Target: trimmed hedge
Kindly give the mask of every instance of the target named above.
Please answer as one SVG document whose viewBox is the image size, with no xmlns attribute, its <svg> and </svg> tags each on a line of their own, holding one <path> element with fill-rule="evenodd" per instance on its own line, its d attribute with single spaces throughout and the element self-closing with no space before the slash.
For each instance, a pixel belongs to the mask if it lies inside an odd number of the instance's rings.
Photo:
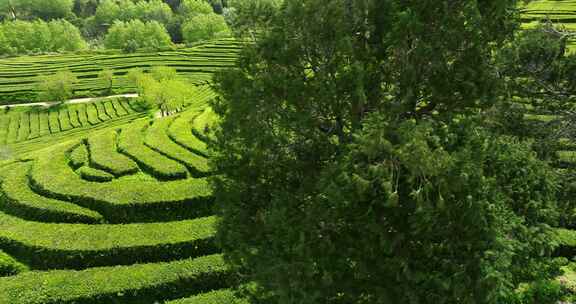
<svg viewBox="0 0 576 304">
<path fill-rule="evenodd" d="M 109 182 L 113 180 L 114 176 L 111 174 L 101 170 L 85 166 L 83 166 L 76 171 L 80 176 L 83 179 L 87 181 L 103 183 L 104 182 Z"/>
<path fill-rule="evenodd" d="M 88 138 L 87 143 L 90 153 L 90 165 L 95 168 L 106 171 L 117 177 L 136 173 L 139 169 L 136 163 L 126 156 L 118 153 L 117 150 L 116 143 L 118 134 L 113 130 L 104 132 Z"/>
<path fill-rule="evenodd" d="M 205 293 L 190 297 L 167 302 L 164 304 L 248 304 L 249 301 L 242 299 L 236 297 L 234 291 L 231 289 L 221 289 Z"/>
<path fill-rule="evenodd" d="M 140 167 L 146 172 L 161 180 L 172 180 L 183 179 L 187 177 L 188 173 L 185 167 L 176 161 L 169 159 L 156 152 L 144 145 L 144 132 L 149 128 L 149 121 L 140 121 L 132 124 L 121 130 L 118 146 L 120 152 L 128 156 L 133 160 L 138 163 Z"/>
<path fill-rule="evenodd" d="M 0 278 L 0 303 L 21 304 L 61 304 L 74 303 L 78 304 L 107 303 L 121 303 L 125 304 L 138 303 L 153 303 L 224 287 L 231 274 L 220 255 L 212 255 L 194 259 L 190 259 L 168 263 L 147 264 L 123 266 L 94 268 L 82 271 L 68 271 L 30 272 L 7 278 Z"/>
<path fill-rule="evenodd" d="M 26 219 L 47 222 L 86 223 L 98 223 L 103 221 L 102 215 L 94 211 L 80 207 L 71 203 L 44 197 L 37 194 L 28 187 L 28 173 L 30 165 L 23 163 L 18 163 L 2 169 L 2 173 L 0 183 L 0 209 L 7 213 Z"/>
<path fill-rule="evenodd" d="M 161 119 L 156 119 L 150 128 L 149 126 L 145 139 L 145 144 L 152 149 L 163 155 L 180 163 L 186 166 L 193 176 L 198 177 L 208 176 L 210 171 L 207 159 L 182 147 L 170 139 L 167 133 L 168 128 L 173 121 L 175 117 L 168 117 Z"/>
<path fill-rule="evenodd" d="M 79 144 L 71 149 L 68 153 L 69 163 L 71 167 L 75 170 L 83 166 L 88 164 L 88 150 L 85 144 Z"/>
<path fill-rule="evenodd" d="M 206 131 L 211 129 L 213 125 L 217 123 L 219 118 L 215 112 L 211 108 L 207 107 L 203 112 L 203 113 L 199 115 L 193 120 L 192 125 L 192 133 L 200 139 L 204 141 L 209 141 L 209 134 L 206 133 Z"/>
<path fill-rule="evenodd" d="M 94 183 L 85 181 L 79 178 L 67 164 L 65 152 L 74 146 L 73 142 L 56 147 L 46 152 L 34 162 L 30 175 L 30 186 L 36 192 L 48 197 L 66 201 L 71 201 L 83 207 L 98 211 L 110 222 L 119 223 L 141 221 L 167 221 L 209 215 L 212 210 L 213 199 L 207 179 L 191 179 L 163 182 L 142 178 L 137 175 L 114 180 L 108 183 Z"/>
<path fill-rule="evenodd" d="M 559 241 L 559 245 L 556 251 L 555 255 L 566 257 L 570 259 L 576 256 L 576 231 L 567 229 L 560 228 L 556 230 Z"/>
<path fill-rule="evenodd" d="M 17 261 L 12 257 L 0 250 L 0 277 L 11 276 L 16 275 L 20 273 L 28 270 L 27 266 Z"/>
<path fill-rule="evenodd" d="M 114 71 L 113 90 L 118 93 L 136 91 L 133 85 L 126 77 L 126 71 L 133 68 L 143 68 L 147 70 L 156 66 L 169 66 L 177 68 L 179 74 L 192 82 L 199 83 L 211 79 L 214 72 L 235 66 L 237 55 L 241 49 L 243 43 L 228 39 L 223 39 L 191 48 L 157 52 L 143 52 L 132 54 L 118 54 L 114 53 L 100 54 L 66 54 L 43 56 L 23 56 L 12 58 L 0 59 L 0 103 L 29 102 L 37 101 L 39 93 L 38 86 L 42 75 L 51 74 L 64 69 L 70 70 L 79 79 L 74 85 L 75 97 L 84 97 L 95 94 L 99 95 L 104 94 L 108 91 L 108 84 L 97 74 L 103 69 L 110 69 Z"/>
<path fill-rule="evenodd" d="M 208 157 L 208 149 L 206 143 L 201 140 L 192 133 L 192 129 L 191 122 L 200 112 L 194 110 L 190 110 L 183 113 L 177 117 L 169 127 L 167 132 L 170 139 L 186 149 L 201 156 Z"/>
<path fill-rule="evenodd" d="M 100 108 L 102 119 L 108 122 L 117 121 L 121 118 L 139 116 L 143 113 L 136 113 L 139 115 L 130 115 L 137 112 L 133 110 L 129 113 L 124 107 L 120 101 L 112 99 L 104 99 L 106 100 L 94 102 L 87 104 L 68 104 L 52 106 L 48 108 L 44 107 L 26 107 L 14 108 L 6 113 L 0 109 L 0 144 L 16 144 L 25 143 L 35 138 L 62 133 L 66 133 L 81 128 L 88 128 L 102 123 L 97 108 Z"/>
<path fill-rule="evenodd" d="M 219 252 L 214 240 L 216 217 L 208 217 L 191 220 L 161 223 L 146 223 L 114 225 L 55 224 L 26 221 L 0 212 L 0 245 L 5 251 L 21 260 L 34 269 L 45 269 L 64 268 L 81 269 L 98 266 L 117 265 L 125 265 L 143 262 L 155 262 L 199 256 Z"/>
</svg>

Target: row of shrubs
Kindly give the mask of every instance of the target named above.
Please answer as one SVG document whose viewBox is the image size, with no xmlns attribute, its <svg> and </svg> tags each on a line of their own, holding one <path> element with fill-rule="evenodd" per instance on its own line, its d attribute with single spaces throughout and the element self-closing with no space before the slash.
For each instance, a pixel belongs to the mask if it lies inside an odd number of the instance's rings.
<svg viewBox="0 0 576 304">
<path fill-rule="evenodd" d="M 105 121 L 123 117 L 135 112 L 132 108 L 129 113 L 125 108 L 130 106 L 128 101 L 120 101 L 115 99 L 92 103 L 52 107 L 47 109 L 36 107 L 23 109 L 23 108 L 3 110 L 0 114 L 0 144 L 10 144 L 22 142 L 44 136 L 83 127 L 89 127 L 97 125 Z"/>
<path fill-rule="evenodd" d="M 185 166 L 175 161 L 162 156 L 148 147 L 144 145 L 144 136 L 150 125 L 150 121 L 143 121 L 134 123 L 121 130 L 118 146 L 119 151 L 134 160 L 146 172 L 161 180 L 173 180 L 184 179 L 188 177 L 188 172 Z"/>
<path fill-rule="evenodd" d="M 81 271 L 62 270 L 45 272 L 30 272 L 9 278 L 0 278 L 0 303 L 23 304 L 68 304 L 121 303 L 125 304 L 138 303 L 158 303 L 226 287 L 230 284 L 231 274 L 220 255 L 211 255 L 193 259 L 189 259 L 166 263 L 142 264 L 122 266 L 93 268 Z"/>
<path fill-rule="evenodd" d="M 167 117 L 165 118 L 155 120 L 152 126 L 148 128 L 145 138 L 145 145 L 168 158 L 176 161 L 184 165 L 191 173 L 193 177 L 204 177 L 210 174 L 209 164 L 207 158 L 201 156 L 186 149 L 170 139 L 167 133 L 171 125 L 177 117 Z M 187 129 L 191 131 L 191 127 Z M 191 133 L 189 136 L 193 136 Z"/>
<path fill-rule="evenodd" d="M 32 191 L 28 185 L 28 179 L 29 163 L 17 163 L 3 168 L 0 178 L 0 210 L 6 213 L 25 219 L 35 221 L 61 223 L 79 223 L 94 224 L 103 222 L 103 216 L 92 210 L 80 207 L 72 203 L 54 199 L 42 196 Z"/>
<path fill-rule="evenodd" d="M 69 166 L 66 152 L 76 147 L 80 143 L 72 143 L 55 148 L 44 156 L 37 159 L 32 168 L 30 175 L 30 185 L 34 191 L 48 197 L 66 201 L 72 201 L 79 205 L 100 212 L 109 222 L 164 221 L 203 216 L 211 213 L 213 199 L 207 180 L 203 179 L 186 179 L 161 183 L 147 178 L 136 177 L 128 179 L 120 179 L 110 183 L 93 183 L 80 179 Z"/>
<path fill-rule="evenodd" d="M 0 212 L 0 248 L 34 269 L 41 269 L 45 270 L 62 268 L 73 269 L 83 269 L 96 266 L 119 265 L 125 265 L 144 262 L 155 262 L 200 256 L 218 252 L 218 248 L 213 239 L 215 228 L 216 218 L 212 217 L 165 223 L 144 223 L 124 225 L 117 225 L 61 224 L 32 222 L 13 217 Z"/>
<path fill-rule="evenodd" d="M 115 177 L 120 177 L 137 173 L 139 169 L 136 163 L 129 158 L 117 152 L 118 133 L 114 130 L 91 136 L 87 139 L 86 144 L 89 150 L 89 160 L 90 166 L 110 173 Z"/>
</svg>

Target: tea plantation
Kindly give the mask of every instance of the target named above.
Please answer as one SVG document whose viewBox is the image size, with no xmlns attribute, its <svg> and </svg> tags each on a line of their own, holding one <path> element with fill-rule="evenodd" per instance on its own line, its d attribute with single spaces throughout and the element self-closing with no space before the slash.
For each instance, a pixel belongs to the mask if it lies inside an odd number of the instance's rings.
<svg viewBox="0 0 576 304">
<path fill-rule="evenodd" d="M 149 119 L 134 111 L 129 100 L 107 100 L 101 102 L 44 109 L 14 110 L 2 115 L 2 143 L 37 146 L 40 139 L 59 136 L 60 142 L 32 156 L 2 166 L 0 190 L 0 243 L 3 258 L 0 262 L 0 274 L 8 277 L 0 278 L 0 303 L 160 303 L 171 300 L 175 303 L 232 303 L 230 274 L 213 239 L 216 219 L 212 214 L 213 199 L 206 180 L 210 173 L 203 133 L 214 120 L 214 114 L 204 105 L 214 95 L 207 89 L 198 88 L 197 100 L 185 112 L 165 118 Z M 102 130 L 93 129 L 99 125 L 106 125 Z"/>
<path fill-rule="evenodd" d="M 210 162 L 209 142 L 214 139 L 211 131 L 222 120 L 211 107 L 216 94 L 211 86 L 215 72 L 235 67 L 243 43 L 233 38 L 219 38 L 198 45 L 126 53 L 116 50 L 97 50 L 60 54 L 0 58 L 0 107 L 0 129 L 0 304 L 94 304 L 98 303 L 173 304 L 248 304 L 235 291 L 239 284 L 247 284 L 232 269 L 216 239 L 217 223 L 226 218 L 215 216 L 216 199 L 209 178 L 223 176 Z M 175 111 L 163 113 L 143 106 L 143 97 L 105 97 L 84 102 L 51 104 L 47 106 L 13 106 L 44 101 L 40 84 L 46 76 L 69 70 L 76 77 L 71 95 L 78 98 L 134 93 L 138 90 L 137 82 L 127 76 L 136 68 L 147 72 L 156 67 L 174 68 L 179 81 L 186 82 L 190 99 Z M 522 28 L 529 29 L 548 19 L 570 30 L 576 30 L 576 0 L 537 0 L 521 6 Z M 557 242 L 553 257 L 564 257 L 563 273 L 550 278 L 568 289 L 571 301 L 576 293 L 576 230 L 555 227 L 550 233 Z M 562 137 L 553 153 L 553 169 L 568 173 L 576 170 L 576 142 Z M 519 116 L 527 126 L 536 129 L 559 120 L 559 114 L 537 110 L 530 104 L 518 98 L 514 104 L 523 110 Z M 112 83 L 108 84 L 99 73 L 112 70 Z M 576 38 L 570 45 L 570 51 L 575 50 Z M 327 124 L 319 126 L 323 131 L 332 127 Z M 280 91 L 279 95 L 293 93 Z"/>
<path fill-rule="evenodd" d="M 105 69 L 111 69 L 114 74 L 112 89 L 117 93 L 134 92 L 134 86 L 126 77 L 129 70 L 136 68 L 147 70 L 155 66 L 166 66 L 176 68 L 179 74 L 194 83 L 204 83 L 210 80 L 214 71 L 233 66 L 241 46 L 240 42 L 228 38 L 202 44 L 195 47 L 175 50 L 126 54 L 111 50 L 102 52 L 102 54 L 80 54 L 33 56 L 25 56 L 13 58 L 0 59 L 0 104 L 24 103 L 43 100 L 39 100 L 39 85 L 43 76 L 64 70 L 72 72 L 78 79 L 74 86 L 74 93 L 75 97 L 96 96 L 101 95 L 103 91 L 108 89 L 102 78 L 98 77 L 98 73 Z"/>
</svg>

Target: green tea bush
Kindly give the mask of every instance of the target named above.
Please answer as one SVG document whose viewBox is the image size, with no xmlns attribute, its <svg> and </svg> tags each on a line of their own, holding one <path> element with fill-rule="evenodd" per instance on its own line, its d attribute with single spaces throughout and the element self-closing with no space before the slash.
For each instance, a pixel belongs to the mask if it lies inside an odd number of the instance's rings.
<svg viewBox="0 0 576 304">
<path fill-rule="evenodd" d="M 179 163 L 163 156 L 144 145 L 144 133 L 149 127 L 149 122 L 144 121 L 132 124 L 121 131 L 118 147 L 120 152 L 128 156 L 138 163 L 141 168 L 157 178 L 164 180 L 173 180 L 186 178 L 188 173 L 187 169 Z"/>
<path fill-rule="evenodd" d="M 16 275 L 27 270 L 26 266 L 20 263 L 7 254 L 0 250 L 0 277 Z"/>
<path fill-rule="evenodd" d="M 133 303 L 154 302 L 159 299 L 183 297 L 191 294 L 206 292 L 224 287 L 230 277 L 230 271 L 219 254 L 167 263 L 143 264 L 128 266 L 122 266 L 94 268 L 82 271 L 61 270 L 37 273 L 23 274 L 13 278 L 0 278 L 0 303 L 23 304 L 89 303 Z M 43 288 L 30 288 L 30 286 L 40 286 Z"/>
<path fill-rule="evenodd" d="M 77 173 L 84 179 L 88 181 L 97 182 L 108 182 L 113 180 L 114 176 L 111 174 L 101 170 L 85 166 L 83 166 L 77 170 Z"/>
<path fill-rule="evenodd" d="M 5 251 L 17 257 L 31 267 L 44 270 L 61 268 L 82 269 L 92 267 L 114 265 L 125 265 L 144 262 L 154 262 L 194 257 L 216 253 L 218 249 L 214 240 L 216 217 L 209 217 L 175 222 L 123 224 L 112 225 L 108 224 L 92 225 L 84 224 L 41 223 L 23 220 L 0 212 L 0 244 Z"/>
<path fill-rule="evenodd" d="M 170 126 L 174 122 L 174 117 L 169 117 L 155 120 L 153 125 L 149 127 L 145 139 L 145 144 L 152 149 L 167 157 L 185 165 L 194 177 L 199 177 L 207 176 L 210 171 L 207 158 L 191 152 L 178 144 L 172 141 L 168 135 L 167 132 Z"/>
<path fill-rule="evenodd" d="M 3 212 L 17 216 L 21 218 L 45 222 L 74 223 L 99 223 L 103 221 L 102 216 L 96 212 L 85 208 L 80 207 L 72 203 L 49 198 L 39 195 L 31 190 L 28 186 L 28 178 L 29 164 L 23 163 L 19 163 L 5 167 L 1 175 L 0 188 L 0 208 Z"/>
<path fill-rule="evenodd" d="M 137 172 L 138 168 L 137 164 L 126 156 L 118 153 L 117 150 L 116 143 L 118 135 L 116 131 L 110 131 L 88 137 L 87 143 L 90 153 L 90 164 L 94 167 L 110 173 L 116 177 L 132 174 Z"/>
</svg>

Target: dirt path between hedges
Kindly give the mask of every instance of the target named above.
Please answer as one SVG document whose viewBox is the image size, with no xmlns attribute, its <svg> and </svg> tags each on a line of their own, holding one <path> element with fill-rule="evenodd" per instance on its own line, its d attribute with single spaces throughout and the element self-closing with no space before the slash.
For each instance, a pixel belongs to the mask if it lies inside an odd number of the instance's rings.
<svg viewBox="0 0 576 304">
<path fill-rule="evenodd" d="M 62 104 L 75 104 L 86 103 L 95 101 L 103 99 L 107 99 L 123 97 L 128 98 L 135 98 L 139 96 L 138 94 L 123 94 L 121 95 L 115 95 L 103 97 L 86 98 L 72 99 L 65 102 Z M 59 102 L 38 102 L 36 103 L 28 103 L 16 104 L 4 105 L 0 105 L 0 109 L 3 109 L 7 107 L 19 107 L 42 106 L 47 107 L 59 104 Z"/>
</svg>

